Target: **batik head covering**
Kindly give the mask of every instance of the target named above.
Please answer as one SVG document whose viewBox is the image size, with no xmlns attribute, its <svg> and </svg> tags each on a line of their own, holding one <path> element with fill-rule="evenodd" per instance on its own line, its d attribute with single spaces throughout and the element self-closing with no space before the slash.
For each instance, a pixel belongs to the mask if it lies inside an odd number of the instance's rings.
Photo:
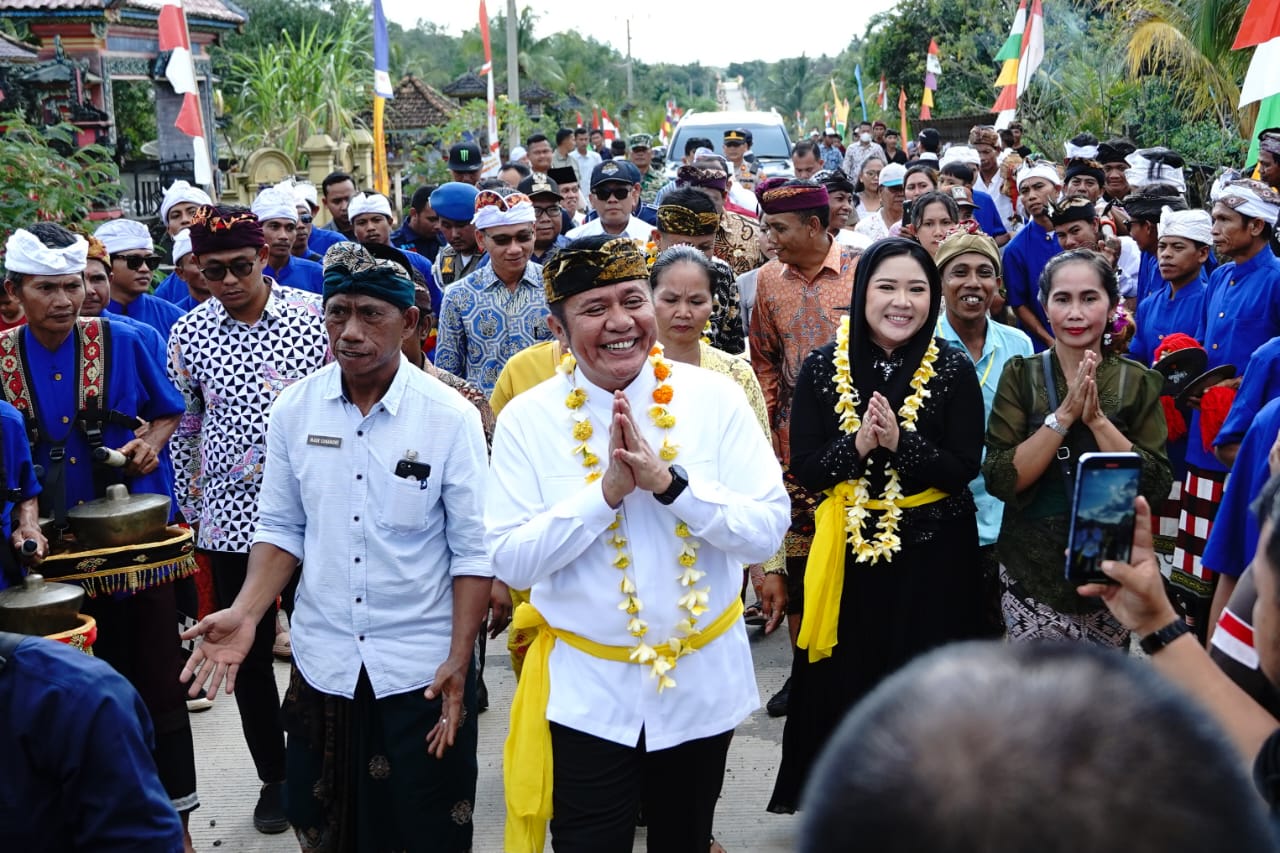
<svg viewBox="0 0 1280 853">
<path fill-rule="evenodd" d="M 291 190 L 281 189 L 278 185 L 262 190 L 253 201 L 250 208 L 252 213 L 257 216 L 260 222 L 264 222 L 270 219 L 284 219 L 297 223 L 298 219 L 297 206 L 297 200 Z"/>
<path fill-rule="evenodd" d="M 260 221 L 252 212 L 242 207 L 219 206 L 205 205 L 198 210 L 190 227 L 192 250 L 198 255 L 241 248 L 260 248 L 266 244 Z"/>
<path fill-rule="evenodd" d="M 385 196 L 378 193 L 357 193 L 352 198 L 348 208 L 348 218 L 352 221 L 360 215 L 373 214 L 380 214 L 392 220 L 392 213 L 389 201 Z"/>
<path fill-rule="evenodd" d="M 779 177 L 765 180 L 756 188 L 756 194 L 764 214 L 772 214 L 825 208 L 829 206 L 829 196 L 826 188 L 812 181 L 787 179 Z"/>
<path fill-rule="evenodd" d="M 940 275 L 952 258 L 968 253 L 978 253 L 990 260 L 994 266 L 997 276 L 1001 275 L 1001 256 L 999 248 L 991 237 L 980 233 L 974 234 L 962 229 L 952 229 L 938 247 L 934 256 L 934 261 Z"/>
<path fill-rule="evenodd" d="M 1201 209 L 1179 211 L 1166 206 L 1161 213 L 1158 228 L 1158 238 L 1181 237 L 1206 245 L 1212 242 L 1212 220 L 1209 213 Z"/>
<path fill-rule="evenodd" d="M 728 193 L 728 175 L 726 171 L 706 165 L 695 164 L 691 165 L 683 165 L 678 169 L 676 182 L 677 188 L 694 187 L 704 187 L 718 190 L 723 193 Z"/>
<path fill-rule="evenodd" d="M 641 244 L 627 237 L 613 237 L 608 234 L 576 239 L 551 256 L 543 266 L 543 278 L 547 303 L 554 303 L 589 290 L 633 280 L 649 278 L 648 257 Z"/>
<path fill-rule="evenodd" d="M 153 251 L 154 247 L 149 229 L 140 222 L 124 218 L 106 221 L 96 229 L 95 234 L 112 255 L 122 252 L 136 250 Z"/>
<path fill-rule="evenodd" d="M 1076 221 L 1085 221 L 1092 222 L 1097 219 L 1096 206 L 1087 197 L 1077 195 L 1049 202 L 1046 207 L 1046 213 L 1052 221 L 1053 225 L 1057 226 Z"/>
<path fill-rule="evenodd" d="M 533 224 L 536 216 L 530 197 L 524 193 L 508 187 L 482 190 L 476 196 L 473 224 L 477 230 L 513 225 Z"/>
<path fill-rule="evenodd" d="M 166 223 L 169 211 L 176 205 L 182 203 L 190 203 L 202 206 L 212 204 L 212 199 L 206 192 L 198 187 L 193 186 L 184 180 L 177 180 L 164 192 L 159 211 L 160 223 Z"/>
<path fill-rule="evenodd" d="M 1172 184 L 1179 192 L 1186 193 L 1186 186 L 1183 170 L 1184 160 L 1179 154 L 1167 148 L 1157 147 L 1134 151 L 1125 158 L 1130 167 L 1124 172 L 1131 189 L 1158 183 Z"/>
<path fill-rule="evenodd" d="M 1261 131 L 1258 135 L 1259 145 L 1260 150 L 1265 151 L 1280 159 L 1280 128 L 1269 128 Z"/>
<path fill-rule="evenodd" d="M 819 171 L 812 176 L 812 181 L 825 187 L 828 193 L 841 191 L 852 194 L 856 191 L 853 183 L 841 167 L 830 170 L 825 169 Z"/>
<path fill-rule="evenodd" d="M 665 203 L 659 206 L 657 213 L 657 228 L 661 233 L 685 236 L 703 236 L 714 234 L 719 224 L 719 215 L 713 211 L 700 213 L 678 204 Z"/>
<path fill-rule="evenodd" d="M 59 248 L 48 247 L 37 236 L 26 230 L 19 228 L 8 239 L 5 246 L 4 267 L 7 272 L 30 275 L 56 276 L 81 273 L 85 269 L 89 245 L 84 236 L 76 235 L 72 245 Z"/>
<path fill-rule="evenodd" d="M 87 235 L 85 238 L 88 244 L 87 259 L 99 260 L 109 271 L 111 267 L 111 262 L 110 253 L 102 242 L 94 235 Z M 188 233 L 188 229 L 183 229 L 179 235 Z M 175 262 L 179 256 L 174 254 Z M 175 253 L 176 251 L 176 238 L 175 239 Z"/>
<path fill-rule="evenodd" d="M 344 294 L 367 295 L 385 301 L 403 310 L 414 305 L 414 285 L 404 268 L 399 263 L 375 258 L 363 245 L 343 240 L 331 246 L 324 256 L 323 299 L 326 304 L 333 296 Z"/>
<path fill-rule="evenodd" d="M 1262 219 L 1274 227 L 1280 214 L 1280 194 L 1262 182 L 1240 177 L 1239 173 L 1233 170 L 1227 170 L 1218 178 L 1212 189 L 1211 198 L 1214 203 L 1222 203 L 1236 212 L 1246 217 Z"/>
<path fill-rule="evenodd" d="M 998 150 L 1002 147 L 999 139 L 999 135 L 994 126 L 988 125 L 976 125 L 971 128 L 968 138 L 968 144 L 975 147 L 980 144 L 984 144 L 989 145 Z"/>
</svg>

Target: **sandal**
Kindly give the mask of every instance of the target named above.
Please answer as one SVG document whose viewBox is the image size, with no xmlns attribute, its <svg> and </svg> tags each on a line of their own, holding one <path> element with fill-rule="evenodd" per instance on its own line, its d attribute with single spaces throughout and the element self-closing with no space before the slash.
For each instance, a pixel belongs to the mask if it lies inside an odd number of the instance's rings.
<svg viewBox="0 0 1280 853">
<path fill-rule="evenodd" d="M 743 616 L 745 624 L 752 626 L 764 626 L 767 622 L 767 617 L 765 616 L 760 603 L 757 602 L 744 609 Z"/>
</svg>

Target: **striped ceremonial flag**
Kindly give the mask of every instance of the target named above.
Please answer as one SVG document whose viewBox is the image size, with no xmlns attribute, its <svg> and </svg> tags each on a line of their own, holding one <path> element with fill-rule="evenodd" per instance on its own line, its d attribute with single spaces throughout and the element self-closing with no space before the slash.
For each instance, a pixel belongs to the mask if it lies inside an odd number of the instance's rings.
<svg viewBox="0 0 1280 853">
<path fill-rule="evenodd" d="M 1017 94 L 1020 98 L 1029 87 L 1030 79 L 1043 61 L 1045 49 L 1044 18 L 1041 0 L 1032 0 L 1031 12 L 1026 32 L 1023 39 L 1018 71 L 1018 82 Z"/>
<path fill-rule="evenodd" d="M 498 174 L 501 166 L 500 145 L 496 112 L 496 101 L 489 24 L 485 0 L 480 0 L 479 10 L 480 24 L 485 59 L 480 74 L 486 78 L 487 88 L 487 124 L 488 150 L 483 159 L 482 174 L 486 176 Z"/>
<path fill-rule="evenodd" d="M 1280 4 L 1272 0 L 1251 0 L 1242 19 L 1233 48 L 1238 50 L 1254 46 L 1254 54 L 1241 89 L 1240 108 L 1256 101 L 1261 101 L 1246 163 L 1256 162 L 1259 148 L 1257 131 L 1280 125 Z"/>
<path fill-rule="evenodd" d="M 212 188 L 213 180 L 208 143 L 205 136 L 188 28 L 181 0 L 163 0 L 158 17 L 158 47 L 161 52 L 171 52 L 164 75 L 176 93 L 183 96 L 183 103 L 175 124 L 176 128 L 192 138 L 194 175 L 196 184 Z"/>
<path fill-rule="evenodd" d="M 860 64 L 855 64 L 855 80 L 858 92 L 863 123 L 869 121 L 863 92 L 864 88 L 861 71 Z M 847 118 L 849 109 L 849 103 L 845 101 L 843 107 L 843 118 L 841 115 L 841 102 L 839 96 L 835 92 L 834 78 L 831 83 L 836 102 L 837 122 L 847 122 Z"/>
<path fill-rule="evenodd" d="M 882 111 L 888 109 L 887 90 L 885 74 L 882 74 L 879 83 L 877 97 L 877 102 L 878 106 Z"/>
<path fill-rule="evenodd" d="M 900 92 L 898 101 L 898 105 L 900 116 L 900 136 L 904 149 L 910 139 L 906 112 L 907 104 L 907 99 L 904 88 L 900 88 Z"/>
<path fill-rule="evenodd" d="M 931 109 L 934 105 L 933 93 L 937 88 L 937 79 L 941 72 L 939 49 L 935 40 L 931 39 L 926 56 L 926 72 L 924 82 L 924 90 L 921 103 L 920 119 L 926 121 L 931 119 Z"/>
<path fill-rule="evenodd" d="M 373 0 L 373 46 L 374 68 L 373 141 L 373 170 L 374 190 L 388 196 L 389 182 L 384 124 L 385 100 L 395 98 L 389 75 L 389 54 L 387 28 L 381 0 Z"/>
</svg>

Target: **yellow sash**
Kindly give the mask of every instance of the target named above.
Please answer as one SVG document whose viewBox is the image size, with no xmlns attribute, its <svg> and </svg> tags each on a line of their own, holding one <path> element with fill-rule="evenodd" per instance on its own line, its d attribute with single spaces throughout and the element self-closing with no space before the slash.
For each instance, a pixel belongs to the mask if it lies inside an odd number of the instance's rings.
<svg viewBox="0 0 1280 853">
<path fill-rule="evenodd" d="M 853 495 L 853 483 L 845 481 L 826 491 L 828 496 L 815 510 L 815 532 L 805 570 L 803 615 L 797 645 L 807 650 L 810 664 L 829 657 L 838 641 L 837 632 L 845 569 L 846 545 L 846 512 Z M 898 507 L 907 508 L 925 505 L 945 498 L 949 494 L 936 488 L 931 488 L 898 500 Z M 888 507 L 882 499 L 872 499 L 863 503 L 867 509 L 881 511 Z"/>
<path fill-rule="evenodd" d="M 602 644 L 565 630 L 548 625 L 540 612 L 530 604 L 522 603 L 516 609 L 510 630 L 538 629 L 536 638 L 528 651 L 512 704 L 509 733 L 504 746 L 504 782 L 507 811 L 504 850 L 508 853 L 542 853 L 547 823 L 552 816 L 553 769 L 551 735 L 546 713 L 550 690 L 549 659 L 557 639 L 580 651 L 603 660 L 631 663 L 631 647 Z M 704 647 L 738 623 L 743 610 L 741 599 L 735 597 L 722 614 L 685 641 L 686 648 L 696 650 Z M 664 644 L 654 647 L 658 655 L 675 653 Z"/>
</svg>

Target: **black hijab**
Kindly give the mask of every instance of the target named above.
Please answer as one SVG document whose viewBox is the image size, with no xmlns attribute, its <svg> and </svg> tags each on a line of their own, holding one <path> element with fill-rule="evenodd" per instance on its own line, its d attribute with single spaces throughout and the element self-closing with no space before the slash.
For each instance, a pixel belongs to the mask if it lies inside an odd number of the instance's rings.
<svg viewBox="0 0 1280 853">
<path fill-rule="evenodd" d="M 860 256 L 857 266 L 850 315 L 850 363 L 854 385 L 860 397 L 859 415 L 864 414 L 872 393 L 877 391 L 886 398 L 896 413 L 910 393 L 910 381 L 934 337 L 942 299 L 941 276 L 931 257 L 920 244 L 907 239 L 894 237 L 877 241 Z M 930 290 L 930 306 L 923 325 L 907 343 L 897 348 L 891 358 L 886 358 L 884 351 L 873 343 L 865 314 L 867 293 L 872 277 L 880 265 L 888 259 L 905 255 L 917 261 L 925 271 Z M 879 368 L 887 362 L 897 365 L 887 375 Z"/>
</svg>

